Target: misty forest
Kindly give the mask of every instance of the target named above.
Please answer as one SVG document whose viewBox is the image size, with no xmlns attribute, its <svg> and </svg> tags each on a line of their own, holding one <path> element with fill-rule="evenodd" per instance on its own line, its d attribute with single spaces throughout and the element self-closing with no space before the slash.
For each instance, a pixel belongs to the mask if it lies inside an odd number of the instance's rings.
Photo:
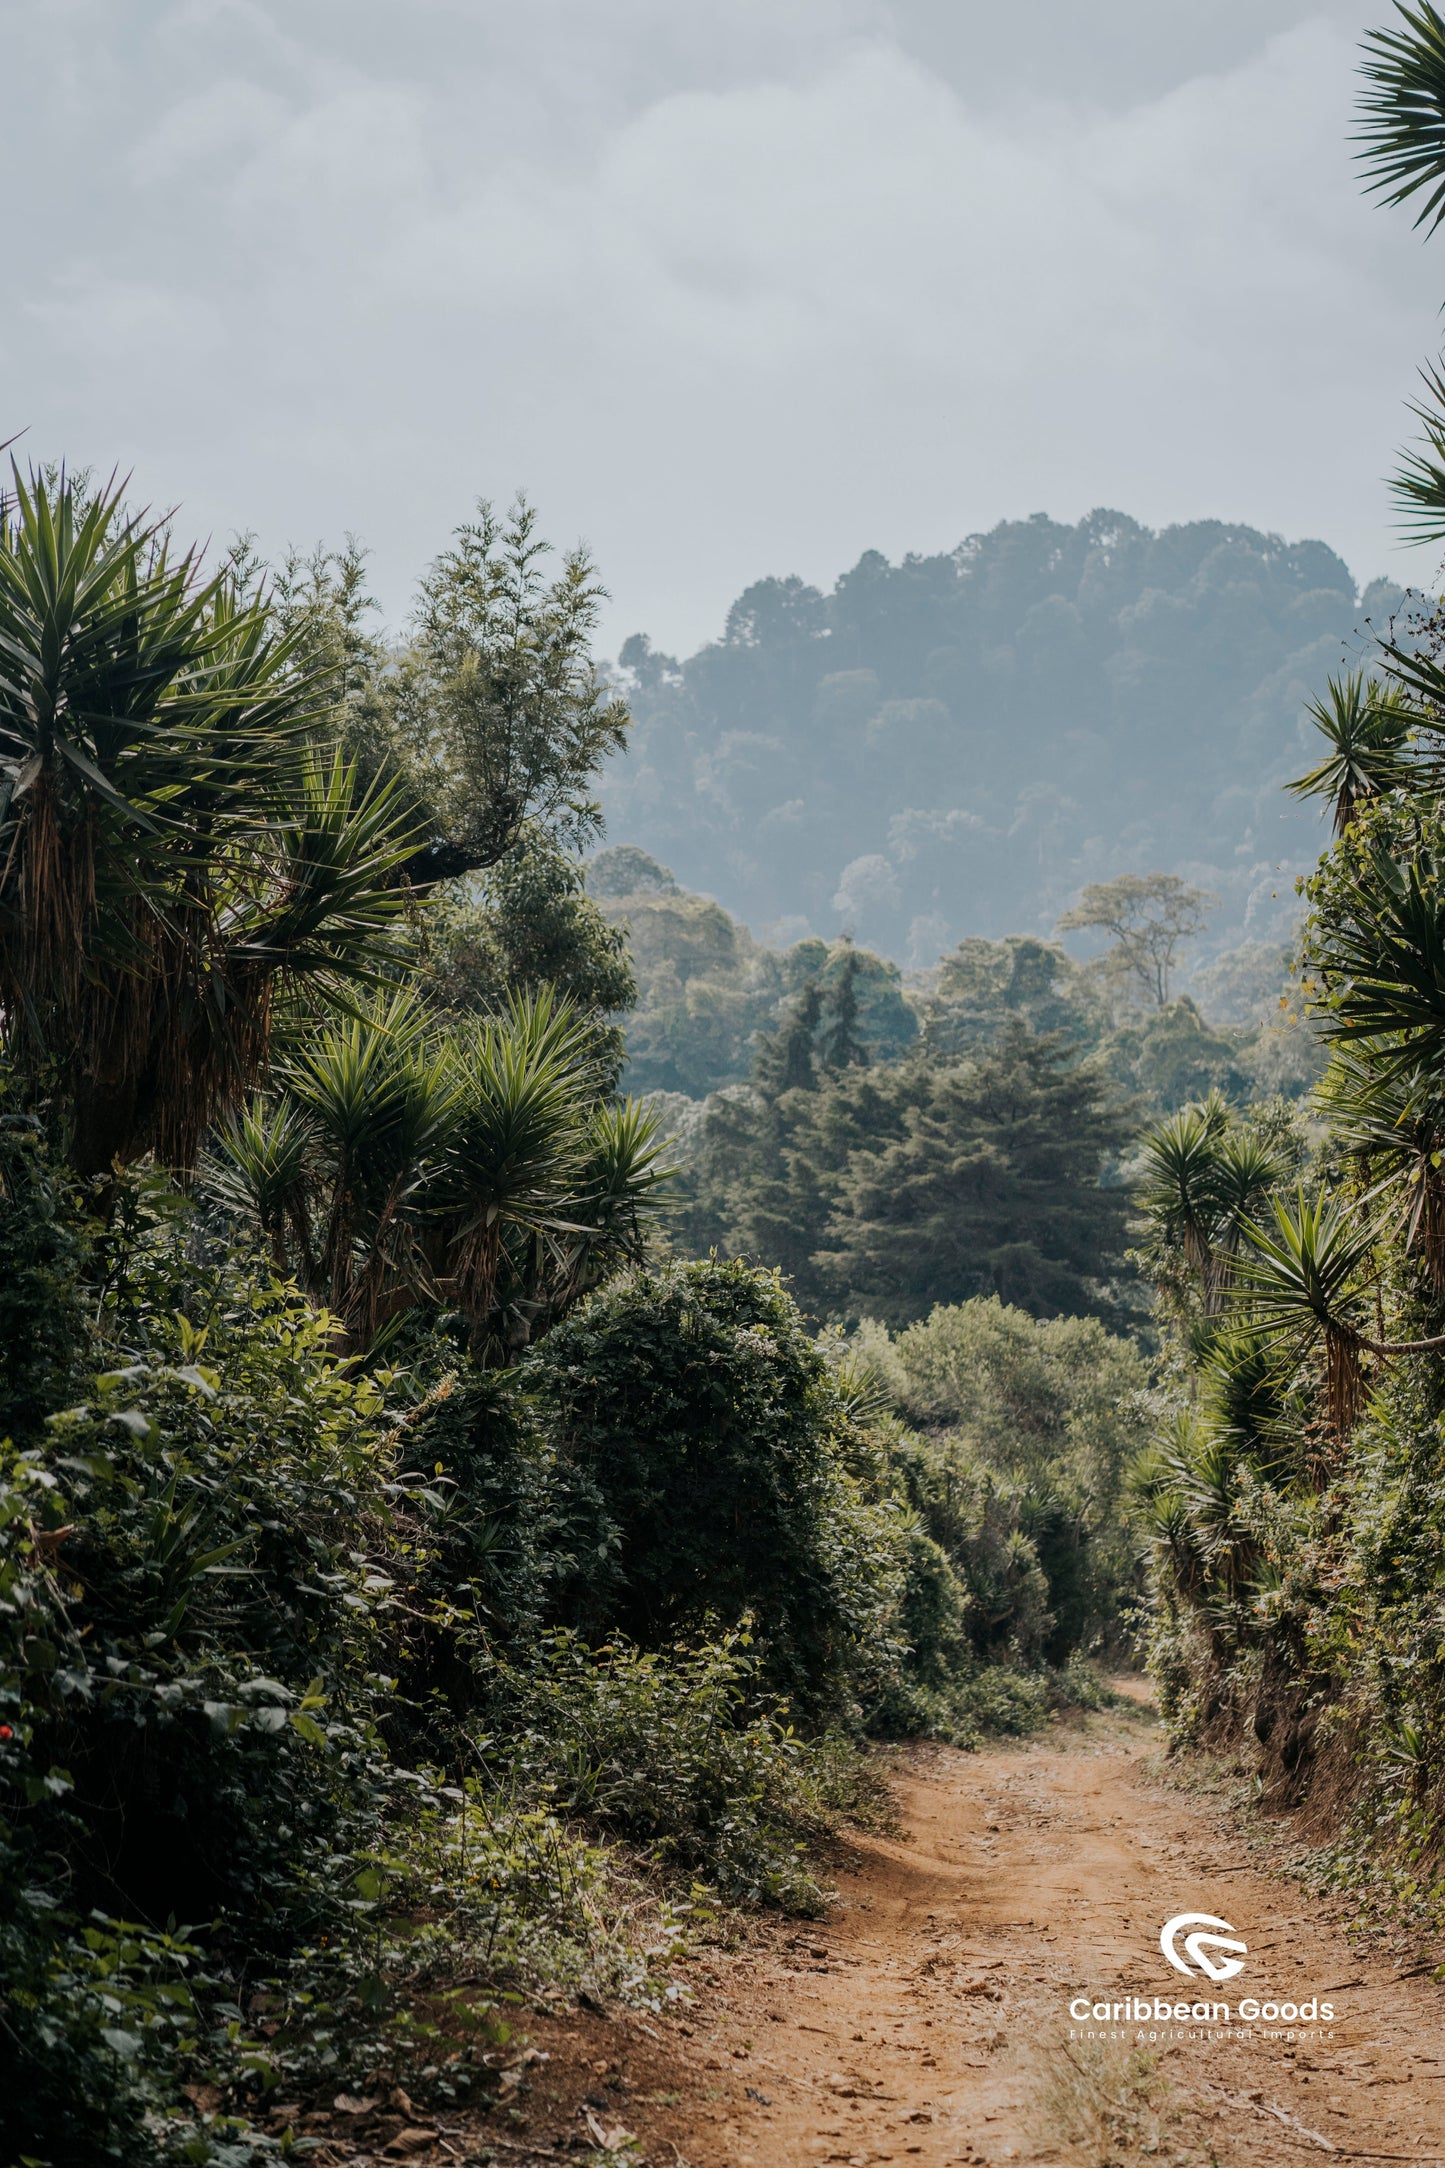
<svg viewBox="0 0 1445 2168">
<path fill-rule="evenodd" d="M 1307 1881 L 1436 1936 L 1445 1924 L 1445 615 L 1431 592 L 1357 580 L 1328 546 L 1208 520 L 1154 531 L 1122 511 L 1009 521 L 941 556 L 865 556 L 829 590 L 761 576 L 685 660 L 634 634 L 611 661 L 597 647 L 604 572 L 521 495 L 440 534 L 399 629 L 371 601 L 364 539 L 264 562 L 249 541 L 203 550 L 107 473 L 15 462 L 0 508 L 0 2107 L 5 2168 L 335 2159 L 337 2117 L 395 2159 L 470 2112 L 520 2157 L 538 2014 L 626 2008 L 660 2024 L 752 1918 L 822 1919 L 838 1831 L 889 1827 L 888 1754 L 921 1739 L 967 1754 L 1116 1700 L 1115 1677 L 1149 1673 L 1176 1757 L 1223 1760 L 1261 1816 L 1293 1820 Z M 1445 24 L 1426 6 L 1366 41 L 1360 123 L 1367 185 L 1431 233 L 1445 218 Z M 1445 378 L 1427 369 L 1394 498 L 1416 539 L 1445 546 Z M 637 2158 L 601 2094 L 577 2157 Z"/>
</svg>

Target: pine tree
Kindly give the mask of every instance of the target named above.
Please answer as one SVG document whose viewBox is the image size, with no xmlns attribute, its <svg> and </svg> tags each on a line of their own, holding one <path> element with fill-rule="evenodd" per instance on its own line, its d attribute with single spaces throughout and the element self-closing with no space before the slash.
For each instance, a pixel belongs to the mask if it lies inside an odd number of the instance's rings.
<svg viewBox="0 0 1445 2168">
<path fill-rule="evenodd" d="M 829 994 L 829 1021 L 822 1035 L 819 1050 L 824 1069 L 834 1072 L 868 1065 L 868 1053 L 858 1034 L 859 1010 L 857 983 L 860 968 L 858 955 L 850 946 L 846 951 L 838 978 Z"/>
</svg>

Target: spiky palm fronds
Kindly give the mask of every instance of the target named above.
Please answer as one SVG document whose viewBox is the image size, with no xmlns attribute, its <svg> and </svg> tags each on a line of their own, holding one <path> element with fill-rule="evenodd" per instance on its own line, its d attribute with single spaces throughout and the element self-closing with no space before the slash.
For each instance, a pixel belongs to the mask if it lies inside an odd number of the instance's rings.
<svg viewBox="0 0 1445 2168">
<path fill-rule="evenodd" d="M 1329 985 L 1329 999 L 1320 1016 L 1324 1037 L 1338 1044 L 1372 1039 L 1382 1042 L 1372 1055 L 1380 1076 L 1404 1075 L 1418 1069 L 1438 1072 L 1445 1063 L 1445 890 L 1434 854 L 1423 849 L 1403 865 L 1377 849 L 1354 874 L 1344 910 L 1331 930 L 1322 961 Z"/>
<path fill-rule="evenodd" d="M 1401 27 L 1369 32 L 1362 43 L 1366 57 L 1361 68 L 1367 87 L 1361 99 L 1360 159 L 1370 177 L 1367 186 L 1389 205 L 1398 205 L 1424 194 L 1414 222 L 1433 231 L 1445 217 L 1445 21 L 1429 0 L 1410 6 L 1396 0 Z"/>
<path fill-rule="evenodd" d="M 273 1262 L 283 1277 L 293 1270 L 286 1243 L 289 1232 L 297 1245 L 300 1276 L 310 1286 L 317 1276 L 311 1236 L 311 1206 L 316 1187 L 314 1168 L 318 1141 L 307 1114 L 294 1101 L 257 1097 L 222 1124 L 203 1166 L 203 1184 L 225 1207 L 254 1217 L 271 1245 Z"/>
<path fill-rule="evenodd" d="M 1274 1475 L 1281 1467 L 1288 1451 L 1289 1434 L 1285 1421 L 1285 1388 L 1278 1348 L 1234 1322 L 1217 1333 L 1200 1369 L 1200 1419 L 1217 1434 L 1227 1437 L 1265 1475 Z"/>
<path fill-rule="evenodd" d="M 1285 1167 L 1276 1146 L 1254 1129 L 1233 1128 L 1218 1143 L 1214 1190 L 1216 1217 L 1214 1238 L 1217 1246 L 1232 1254 L 1238 1248 L 1246 1224 L 1283 1178 Z"/>
<path fill-rule="evenodd" d="M 1167 1235 L 1180 1242 L 1191 1265 L 1203 1274 L 1211 1260 L 1220 1146 L 1228 1121 L 1228 1106 L 1217 1092 L 1202 1105 L 1188 1107 L 1159 1125 L 1145 1141 L 1144 1174 L 1138 1197 L 1143 1209 Z"/>
<path fill-rule="evenodd" d="M 432 1041 L 425 1012 L 412 994 L 376 995 L 367 1012 L 338 1020 L 286 1065 L 284 1086 L 319 1144 L 329 1204 L 319 1266 L 330 1306 L 366 1339 L 389 1306 L 414 1300 L 431 1286 L 420 1236 L 427 1184 L 441 1173 L 459 1118 L 464 1086 L 448 1050 Z"/>
<path fill-rule="evenodd" d="M 1414 713 L 1401 693 L 1355 671 L 1341 679 L 1330 678 L 1325 699 L 1310 703 L 1306 711 L 1326 742 L 1327 754 L 1316 766 L 1287 786 L 1294 795 L 1323 797 L 1332 804 L 1334 833 L 1339 837 L 1349 826 L 1358 803 L 1398 787 L 1410 774 L 1407 752 L 1414 723 Z"/>
<path fill-rule="evenodd" d="M 1318 1102 L 1341 1146 L 1355 1156 L 1372 1186 L 1366 1201 L 1387 1192 L 1399 1196 L 1406 1251 L 1418 1251 L 1437 1291 L 1445 1295 L 1445 1099 L 1431 1076 L 1421 1069 L 1403 1071 L 1390 1065 L 1392 1049 L 1365 1042 L 1339 1049 L 1318 1091 Z"/>
<path fill-rule="evenodd" d="M 546 1249 L 560 1238 L 587 1232 L 574 1207 L 585 1164 L 583 1121 L 593 1099 L 590 1048 L 575 1009 L 546 995 L 520 998 L 504 1018 L 469 1019 L 458 1030 L 454 1056 L 463 1085 L 446 1166 L 437 1186 L 438 1210 L 445 1221 L 455 1294 L 471 1325 L 474 1346 L 480 1351 L 499 1331 L 496 1307 L 510 1234 Z"/>
<path fill-rule="evenodd" d="M 584 1169 L 578 1189 L 579 1212 L 593 1230 L 599 1249 L 607 1259 L 639 1259 L 660 1191 L 676 1180 L 678 1169 L 668 1158 L 669 1139 L 655 1110 L 632 1098 L 598 1106 L 591 1119 L 586 1139 Z"/>
<path fill-rule="evenodd" d="M 1189 1264 L 1199 1277 L 1206 1316 L 1219 1314 L 1229 1280 L 1229 1260 L 1237 1250 L 1246 1220 L 1283 1174 L 1277 1152 L 1259 1133 L 1233 1126 L 1228 1105 L 1217 1091 L 1200 1105 L 1184 1109 L 1152 1130 L 1144 1145 L 1144 1177 L 1138 1194 L 1142 1208 L 1166 1239 L 1179 1242 Z"/>
<path fill-rule="evenodd" d="M 408 992 L 382 989 L 365 1006 L 306 1036 L 276 1070 L 279 1098 L 259 1101 L 227 1125 L 205 1170 L 209 1187 L 224 1203 L 250 1211 L 272 1242 L 274 1256 L 338 1317 L 353 1347 L 365 1348 L 388 1320 L 417 1303 L 451 1301 L 465 1314 L 478 1355 L 507 1357 L 621 1263 L 642 1255 L 672 1176 L 656 1116 L 637 1104 L 598 1102 L 593 1036 L 578 1010 L 549 991 L 514 999 L 503 1014 L 442 1028 Z"/>
<path fill-rule="evenodd" d="M 1360 1350 L 1370 1345 L 1358 1323 L 1359 1307 L 1371 1276 L 1377 1230 L 1337 1198 L 1309 1198 L 1301 1187 L 1293 1200 L 1272 1199 L 1272 1223 L 1248 1227 L 1249 1244 L 1236 1263 L 1237 1283 L 1246 1306 L 1251 1329 L 1263 1347 L 1300 1350 L 1312 1340 L 1323 1337 L 1326 1363 L 1326 1403 L 1336 1435 L 1346 1437 L 1363 1403 L 1365 1387 Z"/>
<path fill-rule="evenodd" d="M 1421 544 L 1445 540 L 1445 375 L 1439 365 L 1426 365 L 1420 371 L 1424 396 L 1409 403 L 1409 410 L 1421 425 L 1423 440 L 1401 454 L 1400 465 L 1388 482 L 1398 510 L 1400 527 L 1410 540 Z"/>
<path fill-rule="evenodd" d="M 1192 1601 L 1201 1602 L 1211 1574 L 1210 1547 L 1193 1514 L 1191 1496 L 1196 1462 L 1208 1435 L 1194 1414 L 1178 1410 L 1160 1431 L 1134 1470 L 1131 1486 L 1136 1515 L 1147 1535 L 1166 1549 L 1180 1592 Z"/>
<path fill-rule="evenodd" d="M 72 1154 L 86 1173 L 150 1148 L 188 1168 L 211 1121 L 243 1100 L 264 1066 L 278 990 L 299 973 L 332 984 L 367 971 L 403 905 L 394 875 L 414 847 L 398 834 L 388 794 L 359 799 L 348 770 L 319 761 L 310 744 L 327 702 L 327 685 L 301 666 L 294 638 L 278 635 L 264 600 L 243 606 L 228 572 L 207 580 L 194 553 L 173 557 L 162 526 L 128 517 L 115 484 L 97 494 L 15 473 L 13 497 L 0 506 L 0 1026 L 8 1056 L 26 1074 L 60 1083 L 73 1113 Z"/>
</svg>

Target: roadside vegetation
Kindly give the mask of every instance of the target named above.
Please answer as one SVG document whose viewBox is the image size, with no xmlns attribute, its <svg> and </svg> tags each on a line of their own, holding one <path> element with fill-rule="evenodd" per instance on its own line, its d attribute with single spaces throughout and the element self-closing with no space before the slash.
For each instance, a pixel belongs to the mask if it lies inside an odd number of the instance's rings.
<svg viewBox="0 0 1445 2168">
<path fill-rule="evenodd" d="M 1234 1110 L 1215 1095 L 1156 1127 L 1144 1149 L 1147 1245 L 1165 1348 L 1165 1416 L 1135 1481 L 1151 1549 L 1152 1663 L 1177 1739 L 1222 1748 L 1253 1774 L 1265 1809 L 1297 1815 L 1308 1871 L 1400 1913 L 1414 1930 L 1440 1928 L 1445 1691 L 1440 1621 L 1440 1555 L 1445 1526 L 1445 1136 L 1441 745 L 1445 738 L 1445 672 L 1438 614 L 1408 643 L 1386 640 L 1370 673 L 1340 678 L 1317 708 L 1318 762 L 1293 786 L 1328 814 L 1333 840 L 1305 883 L 1304 991 L 1330 1060 L 1307 1107 Z M 1363 156 L 1371 187 L 1431 232 L 1439 225 L 1445 158 L 1426 118 L 1445 90 L 1445 20 L 1426 5 L 1366 40 Z M 1421 539 L 1445 540 L 1445 386 L 1431 369 L 1415 412 L 1424 436 L 1393 482 L 1402 517 Z"/>
<path fill-rule="evenodd" d="M 507 2100 L 517 2083 L 515 2006 L 581 1994 L 661 2006 L 685 1991 L 687 1959 L 735 1906 L 822 1907 L 825 1843 L 842 1816 L 880 1811 L 868 1740 L 920 1728 L 964 1743 L 1098 1690 L 1089 1668 L 1128 1570 L 1109 1518 L 1130 1453 L 1139 1358 L 1097 1324 L 1051 1326 L 992 1301 L 950 1308 L 895 1341 L 884 1325 L 819 1334 L 767 1258 L 685 1253 L 672 1148 L 658 1110 L 618 1094 L 633 976 L 624 940 L 587 895 L 578 857 L 598 830 L 587 783 L 627 722 L 588 656 L 597 589 L 585 558 L 546 559 L 529 511 L 481 512 L 429 571 L 402 643 L 367 634 L 362 560 L 348 552 L 266 572 L 239 551 L 215 570 L 86 476 L 16 471 L 0 517 L 0 2048 L 7 2162 L 247 2162 L 286 2154 L 310 2103 L 397 2086 L 418 2106 Z"/>
</svg>

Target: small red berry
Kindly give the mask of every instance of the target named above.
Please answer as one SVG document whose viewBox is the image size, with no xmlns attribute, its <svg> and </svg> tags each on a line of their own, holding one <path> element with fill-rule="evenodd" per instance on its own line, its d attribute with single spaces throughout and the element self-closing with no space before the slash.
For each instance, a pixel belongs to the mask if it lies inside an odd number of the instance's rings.
<svg viewBox="0 0 1445 2168">
<path fill-rule="evenodd" d="M 9 1741 L 13 1736 L 12 1728 L 8 1725 L 0 1724 L 0 1741 Z"/>
</svg>

